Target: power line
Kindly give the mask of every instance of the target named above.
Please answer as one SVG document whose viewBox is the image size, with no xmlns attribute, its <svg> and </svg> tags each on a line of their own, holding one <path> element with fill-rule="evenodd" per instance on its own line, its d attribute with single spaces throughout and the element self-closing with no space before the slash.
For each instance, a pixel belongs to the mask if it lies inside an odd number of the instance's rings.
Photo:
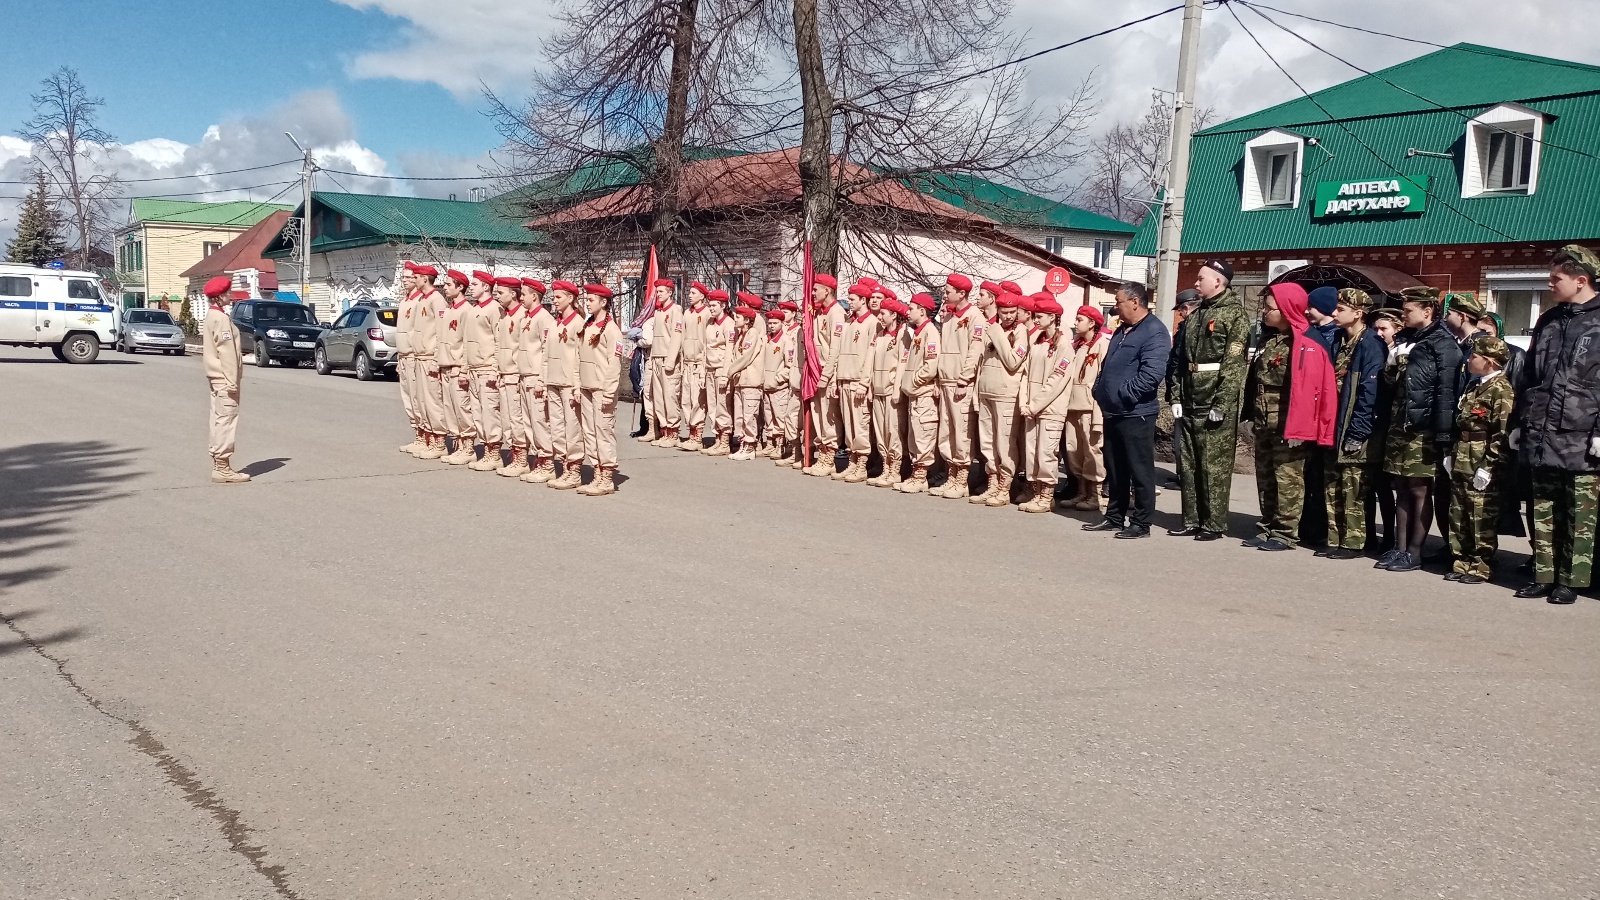
<svg viewBox="0 0 1600 900">
<path fill-rule="evenodd" d="M 319 167 L 318 171 L 354 177 L 402 181 L 442 182 L 447 181 L 489 181 L 499 176 L 492 175 L 460 176 L 400 176 L 335 170 Z"/>
<path fill-rule="evenodd" d="M 236 187 L 215 187 L 201 190 L 160 194 L 148 194 L 135 198 L 127 199 L 155 199 L 175 197 L 196 196 L 200 195 L 255 190 L 297 184 L 299 181 L 288 181 Z M 27 196 L 0 196 L 0 200 L 13 200 L 20 201 L 28 199 Z M 105 200 L 112 201 L 123 198 L 100 198 Z"/>
<path fill-rule="evenodd" d="M 214 172 L 132 179 L 116 179 L 124 184 L 182 180 L 198 178 L 203 178 L 257 171 L 278 167 L 291 163 L 299 163 L 300 159 L 295 159 L 252 167 Z M 32 179 L 17 181 L 0 181 L 0 184 L 13 185 L 34 184 Z"/>
</svg>

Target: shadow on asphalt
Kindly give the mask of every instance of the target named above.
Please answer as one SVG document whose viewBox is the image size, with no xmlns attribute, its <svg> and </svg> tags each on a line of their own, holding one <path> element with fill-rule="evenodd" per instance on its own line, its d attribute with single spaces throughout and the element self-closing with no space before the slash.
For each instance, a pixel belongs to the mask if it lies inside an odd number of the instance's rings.
<svg viewBox="0 0 1600 900">
<path fill-rule="evenodd" d="M 289 457 L 263 459 L 251 463 L 237 470 L 244 474 L 249 475 L 253 478 L 283 468 L 286 463 L 293 459 Z"/>
</svg>

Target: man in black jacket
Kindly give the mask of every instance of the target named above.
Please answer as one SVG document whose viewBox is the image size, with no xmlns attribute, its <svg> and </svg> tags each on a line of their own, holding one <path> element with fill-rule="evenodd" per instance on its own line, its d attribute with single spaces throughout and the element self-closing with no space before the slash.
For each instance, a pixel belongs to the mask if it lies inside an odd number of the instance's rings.
<svg viewBox="0 0 1600 900">
<path fill-rule="evenodd" d="M 1597 491 L 1600 487 L 1600 298 L 1595 289 L 1600 280 L 1600 254 L 1576 244 L 1558 250 L 1551 261 L 1549 284 L 1554 305 L 1539 317 L 1522 373 L 1516 420 L 1522 427 L 1511 434 L 1511 448 L 1519 450 L 1532 469 L 1534 508 L 1534 582 L 1516 593 L 1518 597 L 1547 596 L 1550 603 L 1572 604 L 1576 597 L 1574 589 L 1589 587 L 1596 528 Z"/>
<path fill-rule="evenodd" d="M 1086 531 L 1117 531 L 1116 538 L 1135 539 L 1148 537 L 1155 496 L 1154 473 L 1154 434 L 1159 388 L 1166 372 L 1171 348 L 1170 336 L 1162 321 L 1149 310 L 1149 293 L 1143 284 L 1129 282 L 1116 293 L 1116 310 L 1121 322 L 1110 341 L 1102 367 L 1091 392 L 1103 413 L 1105 453 L 1108 482 L 1108 502 L 1104 520 L 1082 526 Z"/>
<path fill-rule="evenodd" d="M 1365 317 L 1371 305 L 1371 296 L 1357 288 L 1340 289 L 1332 320 L 1342 328 L 1335 345 L 1334 364 L 1339 399 L 1334 446 L 1325 450 L 1323 456 L 1329 546 L 1315 555 L 1341 560 L 1361 557 L 1366 538 L 1365 501 L 1376 455 L 1368 451 L 1375 421 L 1379 379 L 1387 359 L 1388 347 L 1366 324 Z"/>
</svg>

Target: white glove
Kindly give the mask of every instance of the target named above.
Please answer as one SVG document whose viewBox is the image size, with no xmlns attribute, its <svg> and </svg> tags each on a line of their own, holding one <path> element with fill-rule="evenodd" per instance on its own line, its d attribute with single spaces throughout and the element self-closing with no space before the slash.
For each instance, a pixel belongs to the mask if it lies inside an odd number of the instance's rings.
<svg viewBox="0 0 1600 900">
<path fill-rule="evenodd" d="M 1474 490 L 1481 491 L 1485 490 L 1489 486 L 1491 479 L 1491 474 L 1487 469 L 1478 468 L 1472 480 L 1471 485 Z"/>
<path fill-rule="evenodd" d="M 1218 423 L 1224 421 L 1224 413 L 1219 409 L 1213 409 L 1208 413 L 1207 420 L 1212 423 Z"/>
<path fill-rule="evenodd" d="M 1298 447 L 1305 443 L 1304 440 L 1296 439 L 1287 441 L 1287 446 L 1292 447 Z"/>
<path fill-rule="evenodd" d="M 1509 434 L 1507 439 L 1508 447 L 1513 450 L 1519 449 L 1520 439 L 1521 436 L 1520 429 L 1512 429 Z"/>
<path fill-rule="evenodd" d="M 1183 408 L 1181 403 L 1173 403 L 1171 406 L 1171 412 L 1174 419 L 1181 419 L 1183 416 Z"/>
<path fill-rule="evenodd" d="M 1589 444 L 1589 455 L 1600 457 L 1600 436 L 1591 437 Z"/>
<path fill-rule="evenodd" d="M 1454 459 L 1453 455 L 1448 455 L 1443 458 L 1442 467 L 1445 472 L 1449 472 L 1453 470 L 1453 463 Z"/>
</svg>

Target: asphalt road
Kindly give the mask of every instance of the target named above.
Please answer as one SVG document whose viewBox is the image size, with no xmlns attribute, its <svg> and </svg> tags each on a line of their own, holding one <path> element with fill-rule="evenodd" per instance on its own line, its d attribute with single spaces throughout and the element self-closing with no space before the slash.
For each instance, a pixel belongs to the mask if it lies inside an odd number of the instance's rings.
<svg viewBox="0 0 1600 900">
<path fill-rule="evenodd" d="M 31 351 L 0 348 L 0 718 L 0 897 L 53 898 L 1140 898 L 1600 898 L 1600 602 L 1560 608 L 1421 574 L 1162 537 L 1127 543 L 1081 532 L 1070 515 L 1033 516 L 813 479 L 760 462 L 733 462 L 624 443 L 620 493 L 591 499 L 408 458 L 395 385 L 281 369 L 246 370 L 238 458 L 258 480 L 238 487 L 207 483 L 204 385 L 197 359 L 106 356 L 108 364 L 73 368 Z M 1254 509 L 1240 495 L 1235 522 L 1247 527 Z"/>
</svg>

